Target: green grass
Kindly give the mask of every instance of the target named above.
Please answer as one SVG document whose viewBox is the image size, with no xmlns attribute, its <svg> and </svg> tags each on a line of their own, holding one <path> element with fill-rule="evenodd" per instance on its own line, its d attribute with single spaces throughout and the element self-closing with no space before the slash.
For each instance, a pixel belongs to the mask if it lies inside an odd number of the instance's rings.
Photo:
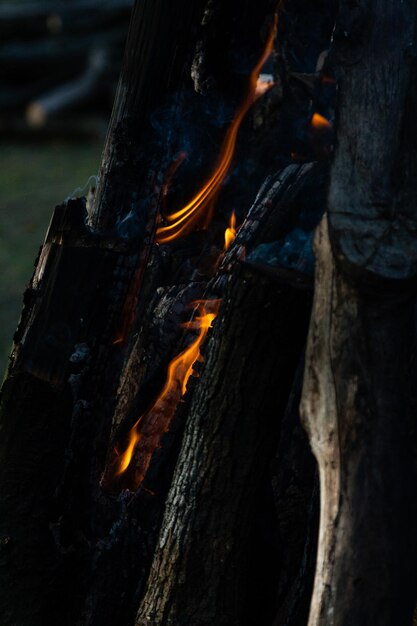
<svg viewBox="0 0 417 626">
<path fill-rule="evenodd" d="M 34 262 L 45 235 L 53 209 L 76 189 L 85 186 L 88 178 L 98 172 L 102 147 L 102 142 L 91 141 L 89 142 L 68 142 L 60 141 L 36 143 L 3 143 L 0 155 L 0 270 L 1 274 L 0 289 L 0 378 L 5 366 L 12 342 L 12 338 L 21 312 L 23 292 L 32 275 Z"/>
</svg>

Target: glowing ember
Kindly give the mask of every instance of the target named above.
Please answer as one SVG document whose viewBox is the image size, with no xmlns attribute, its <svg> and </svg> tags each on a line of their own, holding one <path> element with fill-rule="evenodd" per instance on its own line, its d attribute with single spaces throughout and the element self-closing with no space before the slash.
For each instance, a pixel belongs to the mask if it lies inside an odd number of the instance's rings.
<svg viewBox="0 0 417 626">
<path fill-rule="evenodd" d="M 323 116 L 318 113 L 314 113 L 311 122 L 312 127 L 317 130 L 320 130 L 331 129 L 332 126 L 330 122 Z"/>
<path fill-rule="evenodd" d="M 256 90 L 256 96 L 257 98 L 262 96 L 274 86 L 273 76 L 270 74 L 260 74 L 257 81 Z"/>
<path fill-rule="evenodd" d="M 336 83 L 336 79 L 333 77 L 326 75 L 322 74 L 321 79 L 322 84 L 331 85 L 335 85 Z"/>
<path fill-rule="evenodd" d="M 209 213 L 203 226 L 206 226 L 213 208 L 213 204 L 230 169 L 235 149 L 239 129 L 246 114 L 256 100 L 264 91 L 258 93 L 257 89 L 260 70 L 272 52 L 277 24 L 276 17 L 268 37 L 263 54 L 250 74 L 248 93 L 244 101 L 235 116 L 227 132 L 221 147 L 220 154 L 212 175 L 192 200 L 185 206 L 167 217 L 168 226 L 160 226 L 157 230 L 156 242 L 163 244 L 168 243 L 189 232 L 197 223 L 201 223 L 201 217 L 207 210 Z"/>
<path fill-rule="evenodd" d="M 226 229 L 225 234 L 225 240 L 224 251 L 227 251 L 230 246 L 233 242 L 236 236 L 236 219 L 235 212 L 233 211 L 230 219 L 230 223 L 228 228 Z"/>
<path fill-rule="evenodd" d="M 112 464 L 112 471 L 114 476 L 119 477 L 129 468 L 136 448 L 138 452 L 134 470 L 135 474 L 133 482 L 136 489 L 140 486 L 149 464 L 153 452 L 159 445 L 162 435 L 167 431 L 179 401 L 186 391 L 189 379 L 192 374 L 194 364 L 201 359 L 200 349 L 209 329 L 217 315 L 221 300 L 203 300 L 192 303 L 197 309 L 197 315 L 189 322 L 182 325 L 185 329 L 198 330 L 198 334 L 194 341 L 183 351 L 172 360 L 168 368 L 167 379 L 161 392 L 150 410 L 139 418 L 130 431 L 126 449 L 122 453 L 115 447 L 115 453 L 116 457 Z"/>
</svg>

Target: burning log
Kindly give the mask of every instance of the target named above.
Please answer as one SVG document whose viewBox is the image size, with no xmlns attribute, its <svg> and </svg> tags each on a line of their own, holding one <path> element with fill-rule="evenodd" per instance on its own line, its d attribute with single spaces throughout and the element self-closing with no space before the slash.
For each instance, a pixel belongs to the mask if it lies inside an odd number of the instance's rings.
<svg viewBox="0 0 417 626">
<path fill-rule="evenodd" d="M 203 296 L 204 283 L 191 283 L 185 287 L 160 288 L 149 308 L 144 310 L 137 338 L 121 378 L 118 396 L 119 402 L 114 412 L 113 431 L 107 465 L 102 483 L 106 496 L 98 502 L 97 518 L 100 522 L 101 538 L 95 549 L 97 557 L 93 559 L 96 563 L 83 616 L 85 622 L 104 623 L 109 614 L 120 615 L 136 602 L 136 607 L 143 592 L 164 509 L 164 504 L 192 398 L 202 380 L 190 378 L 191 392 L 187 394 L 174 415 L 168 432 L 161 438 L 165 428 L 165 422 L 152 422 L 152 432 L 144 432 L 144 441 L 151 445 L 153 454 L 141 488 L 135 495 L 122 490 L 126 486 L 132 487 L 132 480 L 136 471 L 142 472 L 144 456 L 149 455 L 149 449 L 135 448 L 131 465 L 133 476 L 129 472 L 113 477 L 114 444 L 126 446 L 126 434 L 159 394 L 163 386 L 165 373 L 161 366 L 170 362 L 166 355 L 177 355 L 183 348 L 183 339 L 180 327 L 188 302 Z M 292 166 L 268 183 L 251 210 L 248 219 L 231 248 L 225 268 L 229 271 L 241 265 L 233 246 L 240 248 L 244 239 L 248 250 L 262 240 L 266 232 L 276 233 L 288 226 L 287 219 L 311 192 L 311 185 L 326 179 L 315 176 L 315 169 L 308 166 Z M 223 269 L 209 288 L 210 297 L 224 297 Z M 299 296 L 300 308 L 293 319 L 308 318 L 309 294 L 301 292 Z M 275 278 L 264 277 L 265 284 L 273 284 L 275 290 L 298 294 L 298 287 L 277 285 Z M 137 555 L 136 565 L 132 564 L 133 571 L 126 571 L 122 555 L 134 550 Z M 136 581 L 136 600 L 128 600 L 122 592 L 132 579 Z M 128 511 L 121 516 L 122 509 L 115 506 L 115 496 L 118 502 L 129 502 Z M 238 274 L 246 273 L 259 279 L 258 271 L 244 267 Z M 111 533 L 112 524 L 121 524 L 116 538 Z M 106 591 L 109 587 L 120 589 L 120 601 L 115 600 L 119 595 Z M 158 443 L 151 443 L 155 433 L 158 437 Z M 147 281 L 143 283 L 144 293 L 148 292 Z M 231 309 L 237 305 L 234 299 L 230 304 Z M 280 224 L 271 231 L 273 222 Z M 103 552 L 103 542 L 109 547 Z M 112 523 L 103 521 L 110 516 Z M 153 279 L 160 274 L 152 272 Z M 324 203 L 324 186 L 321 197 Z M 239 367 L 234 372 L 239 377 Z M 282 219 L 275 219 L 278 213 Z"/>
<path fill-rule="evenodd" d="M 86 215 L 83 201 L 71 201 L 56 211 L 30 287 L 25 297 L 26 305 L 17 334 L 10 367 L 1 396 L 2 458 L 8 470 L 1 473 L 1 532 L 8 555 L 0 564 L 7 581 L 0 590 L 0 612 L 4 623 L 59 623 L 65 605 L 70 613 L 79 611 L 91 568 L 89 543 L 92 527 L 97 534 L 110 516 L 98 521 L 93 515 L 101 496 L 97 491 L 106 453 L 118 378 L 123 364 L 120 349 L 113 345 L 118 322 L 133 279 L 146 263 L 156 212 L 152 203 L 140 223 L 140 238 L 122 225 L 111 231 L 110 224 L 115 222 L 112 210 L 107 215 L 109 229 L 92 232 L 84 223 Z M 169 11 L 150 2 L 136 5 L 129 46 L 137 46 L 141 56 L 143 40 L 135 33 L 139 23 L 144 33 L 152 33 L 160 51 L 167 52 L 166 47 L 160 45 L 160 35 L 179 21 L 171 18 L 179 7 L 171 2 Z M 188 51 L 183 49 L 183 53 L 175 55 L 177 65 L 175 74 L 170 64 L 168 71 L 171 89 L 181 88 Z M 167 88 L 166 82 L 153 81 L 155 67 L 142 64 L 143 70 L 139 82 L 148 79 L 159 85 L 158 96 Z M 70 598 L 65 590 L 66 581 L 78 580 L 78 588 Z M 34 435 L 17 439 L 16 424 Z M 154 17 L 159 17 L 162 28 L 156 32 L 152 28 Z M 34 481 L 39 480 L 39 498 L 33 499 Z M 94 224 L 96 212 L 90 209 L 89 218 Z M 174 36 L 169 39 L 176 50 L 178 40 Z M 191 26 L 196 15 L 190 10 L 189 17 Z M 157 103 L 151 99 L 147 104 L 153 108 Z M 136 110 L 136 102 L 131 102 L 131 111 Z M 183 21 L 176 34 L 182 34 Z"/>
<path fill-rule="evenodd" d="M 238 624 L 247 610 L 255 617 L 261 610 L 258 603 L 256 609 L 248 603 L 236 606 L 235 597 L 245 597 L 245 589 L 250 588 L 253 581 L 245 566 L 247 551 L 242 547 L 250 545 L 255 500 L 276 442 L 279 428 L 279 415 L 284 409 L 298 356 L 303 344 L 302 328 L 306 326 L 309 310 L 303 294 L 275 288 L 267 278 L 261 278 L 252 270 L 239 270 L 238 264 L 228 282 L 219 316 L 220 323 L 216 325 L 204 356 L 204 364 L 190 407 L 182 448 L 165 510 L 165 514 L 145 595 L 136 623 L 161 625 L 194 619 L 200 624 Z M 257 374 L 251 367 L 243 367 L 249 358 L 257 364 Z M 264 606 L 265 618 L 272 617 L 274 607 Z M 278 352 L 267 349 L 271 341 L 280 348 Z M 253 330 L 260 325 L 266 330 L 261 336 Z M 251 574 L 258 577 L 262 572 L 256 571 Z M 298 320 L 293 327 L 295 314 Z"/>
</svg>

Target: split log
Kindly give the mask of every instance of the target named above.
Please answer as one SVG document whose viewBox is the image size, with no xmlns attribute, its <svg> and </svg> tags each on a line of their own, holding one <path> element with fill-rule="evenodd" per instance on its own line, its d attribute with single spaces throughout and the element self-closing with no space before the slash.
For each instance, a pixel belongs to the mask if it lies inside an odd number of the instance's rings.
<svg viewBox="0 0 417 626">
<path fill-rule="evenodd" d="M 416 516 L 415 430 L 411 421 L 415 404 L 415 360 L 416 236 L 416 199 L 414 145 L 417 138 L 413 116 L 417 96 L 415 62 L 410 52 L 416 45 L 417 8 L 411 1 L 400 7 L 393 1 L 383 0 L 354 7 L 343 1 L 335 39 L 334 58 L 340 66 L 340 95 L 336 153 L 332 169 L 327 219 L 321 225 L 316 239 L 317 261 L 315 300 L 310 330 L 302 405 L 305 424 L 320 467 L 321 499 L 320 537 L 315 584 L 309 626 L 376 624 L 386 626 L 411 623 L 415 597 L 417 571 L 415 530 Z"/>
<path fill-rule="evenodd" d="M 4 624 L 43 624 L 56 623 L 62 613 L 67 582 L 66 573 L 68 567 L 77 567 L 72 548 L 59 532 L 59 520 L 63 508 L 56 494 L 68 463 L 66 454 L 79 411 L 89 405 L 87 399 L 74 407 L 77 390 L 92 358 L 101 353 L 106 361 L 110 349 L 101 343 L 101 339 L 114 333 L 114 318 L 127 287 L 126 283 L 135 264 L 137 254 L 124 241 L 94 237 L 84 226 L 85 208 L 82 200 L 70 202 L 56 210 L 30 286 L 25 295 L 25 306 L 16 336 L 7 378 L 3 384 L 0 409 L 2 470 L 0 480 L 1 534 L 5 548 L 0 564 L 3 582 L 0 592 L 0 612 Z"/>
</svg>

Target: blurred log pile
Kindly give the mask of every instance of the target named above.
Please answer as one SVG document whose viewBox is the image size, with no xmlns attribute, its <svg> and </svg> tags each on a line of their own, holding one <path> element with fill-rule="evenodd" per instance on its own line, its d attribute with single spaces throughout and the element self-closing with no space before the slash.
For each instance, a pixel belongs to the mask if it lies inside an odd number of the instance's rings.
<svg viewBox="0 0 417 626">
<path fill-rule="evenodd" d="M 29 132 L 39 131 L 71 133 L 88 129 L 92 133 L 105 126 L 114 98 L 132 6 L 132 0 L 78 0 L 71 2 L 55 1 L 24 3 L 7 3 L 0 6 L 0 126 L 2 132 Z"/>
</svg>

